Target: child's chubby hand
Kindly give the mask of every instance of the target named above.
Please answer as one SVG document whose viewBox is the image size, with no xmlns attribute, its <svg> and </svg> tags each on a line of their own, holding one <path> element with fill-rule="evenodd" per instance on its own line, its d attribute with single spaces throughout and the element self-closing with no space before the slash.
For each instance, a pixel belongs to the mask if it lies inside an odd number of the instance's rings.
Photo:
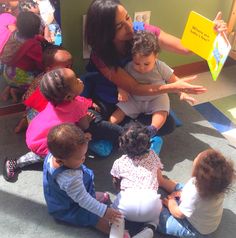
<svg viewBox="0 0 236 238">
<path fill-rule="evenodd" d="M 108 220 L 112 223 L 117 222 L 119 222 L 120 219 L 123 218 L 123 214 L 118 210 L 111 208 L 108 207 L 105 213 L 104 218 Z"/>
<path fill-rule="evenodd" d="M 88 142 L 91 141 L 92 137 L 91 133 L 87 132 L 84 134 L 85 137 Z"/>
<path fill-rule="evenodd" d="M 87 118 L 89 123 L 94 120 L 95 120 L 96 116 L 92 113 L 94 112 L 88 111 L 87 114 Z"/>
<path fill-rule="evenodd" d="M 92 107 L 95 111 L 100 112 L 101 110 L 101 109 L 96 103 L 92 103 Z"/>
<path fill-rule="evenodd" d="M 181 196 L 181 191 L 176 191 L 172 192 L 169 196 L 168 194 L 168 199 L 173 199 L 171 198 L 179 199 Z"/>
<path fill-rule="evenodd" d="M 187 102 L 191 104 L 192 105 L 196 103 L 197 101 L 197 100 L 188 94 L 187 93 L 181 92 L 180 94 L 180 98 L 181 102 L 182 100 Z"/>
<path fill-rule="evenodd" d="M 127 102 L 129 97 L 129 94 L 125 91 L 119 88 L 118 91 L 118 101 L 121 102 Z"/>
</svg>

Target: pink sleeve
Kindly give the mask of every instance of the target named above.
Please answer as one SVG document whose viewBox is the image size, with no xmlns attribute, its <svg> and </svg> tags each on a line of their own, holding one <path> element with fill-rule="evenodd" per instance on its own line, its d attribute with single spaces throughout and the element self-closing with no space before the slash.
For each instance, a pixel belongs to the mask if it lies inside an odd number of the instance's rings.
<svg viewBox="0 0 236 238">
<path fill-rule="evenodd" d="M 87 115 L 88 109 L 88 108 L 92 106 L 92 101 L 93 100 L 89 99 L 79 96 L 78 95 L 75 99 L 75 104 L 73 106 L 75 121 L 78 121 L 86 115 Z M 75 109 L 76 107 L 76 111 Z"/>
<path fill-rule="evenodd" d="M 161 29 L 158 27 L 152 25 L 146 24 L 144 24 L 144 26 L 145 30 L 146 30 L 153 33 L 158 37 L 159 37 Z"/>
</svg>

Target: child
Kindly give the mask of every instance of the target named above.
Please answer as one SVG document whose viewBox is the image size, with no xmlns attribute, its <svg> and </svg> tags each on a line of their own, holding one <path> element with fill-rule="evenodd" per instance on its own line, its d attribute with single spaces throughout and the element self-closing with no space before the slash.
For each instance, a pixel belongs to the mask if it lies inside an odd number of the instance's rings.
<svg viewBox="0 0 236 238">
<path fill-rule="evenodd" d="M 230 187 L 235 179 L 236 173 L 232 161 L 226 160 L 222 154 L 212 149 L 208 149 L 200 153 L 195 159 L 193 163 L 192 173 L 192 177 L 183 188 L 182 191 L 174 192 L 163 201 L 166 208 L 163 209 L 160 215 L 160 223 L 157 229 L 162 233 L 172 235 L 179 237 L 202 237 L 215 231 L 220 223 L 222 217 L 224 196 L 227 191 L 229 191 Z"/>
<path fill-rule="evenodd" d="M 82 226 L 92 226 L 103 232 L 108 233 L 110 229 L 109 222 L 113 222 L 122 217 L 120 212 L 96 200 L 96 195 L 94 185 L 94 173 L 84 165 L 83 165 L 88 147 L 88 143 L 90 136 L 82 132 L 83 131 L 73 124 L 64 123 L 51 129 L 48 135 L 48 147 L 50 152 L 45 159 L 44 164 L 43 180 L 44 194 L 48 209 L 48 211 L 55 219 L 66 222 L 73 225 Z"/>
<path fill-rule="evenodd" d="M 40 2 L 42 1 L 30 0 L 23 0 L 19 2 L 19 11 L 29 11 L 34 13 L 40 17 L 41 21 L 41 29 L 40 31 L 41 33 L 48 42 L 55 43 L 55 34 L 61 34 L 61 31 L 59 25 L 55 22 L 54 17 L 51 21 L 54 23 L 49 24 L 48 25 L 42 17 L 42 15 L 40 9 Z"/>
<path fill-rule="evenodd" d="M 125 154 L 120 158 L 115 161 L 111 170 L 111 174 L 113 177 L 113 182 L 120 191 L 113 204 L 113 208 L 118 208 L 123 214 L 126 219 L 130 221 L 143 222 L 147 223 L 147 226 L 136 237 L 153 237 L 154 231 L 159 223 L 159 217 L 162 207 L 162 203 L 160 197 L 157 193 L 159 185 L 169 191 L 173 191 L 176 185 L 175 183 L 163 178 L 161 172 L 162 165 L 158 156 L 154 151 L 150 150 L 150 136 L 146 127 L 138 122 L 131 122 L 125 126 L 124 131 L 120 139 L 120 147 Z"/>
<path fill-rule="evenodd" d="M 45 73 L 40 84 L 41 91 L 44 96 L 49 102 L 43 111 L 40 112 L 31 122 L 26 133 L 26 141 L 28 148 L 32 151 L 22 156 L 16 160 L 12 159 L 6 159 L 4 169 L 4 178 L 8 181 L 13 181 L 16 179 L 18 170 L 26 165 L 42 161 L 48 152 L 47 143 L 47 135 L 49 131 L 53 126 L 66 122 L 76 123 L 83 130 L 88 129 L 90 120 L 87 115 L 87 110 L 91 103 L 91 102 L 84 98 L 78 96 L 83 90 L 83 83 L 77 78 L 72 70 L 67 68 L 58 68 Z"/>
<path fill-rule="evenodd" d="M 46 25 L 48 26 L 50 34 L 51 40 L 54 44 L 59 45 L 61 45 L 62 41 L 61 31 L 60 26 L 57 22 L 54 16 L 54 15 L 55 10 L 52 4 L 49 0 L 36 0 L 38 4 L 40 12 L 40 14 L 45 24 Z"/>
<path fill-rule="evenodd" d="M 21 12 L 17 17 L 17 30 L 13 32 L 4 47 L 2 53 L 0 57 L 1 62 L 5 65 L 3 75 L 9 86 L 5 89 L 2 95 L 3 100 L 7 100 L 10 93 L 15 103 L 18 99 L 16 94 L 24 92 L 38 73 L 42 72 L 43 68 L 42 61 L 42 48 L 41 43 L 45 39 L 35 36 L 39 33 L 40 21 L 38 16 L 31 12 Z"/>
<path fill-rule="evenodd" d="M 16 27 L 16 17 L 12 15 L 9 9 L 10 9 L 10 6 L 7 4 L 1 4 L 0 7 L 0 55 L 2 51 L 2 50 L 10 36 L 13 31 L 15 31 Z"/>
<path fill-rule="evenodd" d="M 19 12 L 32 12 L 38 16 L 40 17 L 41 22 L 40 29 L 40 33 L 48 42 L 52 42 L 52 40 L 50 36 L 49 28 L 48 27 L 44 22 L 41 16 L 40 15 L 40 10 L 38 4 L 36 0 L 21 0 L 18 5 L 19 9 Z"/>
<path fill-rule="evenodd" d="M 163 62 L 157 59 L 159 51 L 159 47 L 156 36 L 152 33 L 147 31 L 138 31 L 134 36 L 133 40 L 133 44 L 131 52 L 132 54 L 132 61 L 127 64 L 125 68 L 128 73 L 136 79 L 139 83 L 144 84 L 157 84 L 162 85 L 166 83 L 172 83 L 178 80 L 176 76 L 173 74 L 173 70 Z M 118 100 L 121 101 L 117 104 L 118 108 L 110 117 L 110 122 L 118 124 L 122 121 L 126 115 L 134 119 L 138 117 L 138 115 L 142 113 L 147 114 L 152 114 L 152 120 L 151 124 L 148 128 L 152 136 L 156 135 L 157 131 L 163 126 L 167 118 L 170 109 L 168 94 L 163 94 L 151 96 L 124 95 L 124 91 L 119 89 L 120 95 L 119 93 Z M 195 99 L 191 97 L 184 93 L 180 93 L 180 99 L 189 101 L 194 104 Z"/>
<path fill-rule="evenodd" d="M 82 130 L 89 129 L 94 138 L 98 140 L 105 139 L 109 140 L 113 138 L 115 133 L 117 139 L 119 135 L 120 131 L 113 131 L 108 124 L 94 125 L 89 127 L 90 122 L 94 119 L 92 114 L 88 112 L 88 108 L 92 106 L 93 104 L 91 100 L 78 96 L 83 90 L 83 83 L 78 79 L 73 71 L 68 68 L 58 68 L 45 73 L 40 83 L 40 89 L 44 97 L 49 101 L 46 106 L 30 123 L 26 133 L 26 141 L 28 148 L 32 151 L 16 159 L 10 159 L 6 158 L 4 163 L 3 170 L 4 177 L 7 181 L 12 182 L 16 181 L 18 173 L 22 167 L 42 161 L 48 152 L 46 138 L 49 131 L 53 126 L 66 122 L 76 123 Z"/>
<path fill-rule="evenodd" d="M 23 96 L 23 102 L 26 106 L 26 112 L 24 116 L 19 122 L 15 129 L 15 133 L 18 133 L 27 128 L 29 122 L 41 111 L 45 108 L 48 102 L 45 98 L 40 91 L 40 81 L 41 81 L 44 74 L 50 70 L 62 67 L 65 68 L 71 68 L 72 64 L 72 57 L 70 53 L 66 50 L 59 46 L 57 46 L 51 45 L 44 50 L 43 55 L 43 60 L 44 72 L 38 75 L 33 81 Z"/>
</svg>

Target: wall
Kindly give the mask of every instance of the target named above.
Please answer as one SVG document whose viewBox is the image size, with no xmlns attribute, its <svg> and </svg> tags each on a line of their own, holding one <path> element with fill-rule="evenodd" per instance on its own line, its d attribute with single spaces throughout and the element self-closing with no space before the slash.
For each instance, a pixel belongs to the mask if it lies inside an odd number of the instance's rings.
<svg viewBox="0 0 236 238">
<path fill-rule="evenodd" d="M 178 37 L 181 37 L 190 11 L 194 10 L 199 13 L 210 19 L 213 19 L 218 11 L 222 11 L 224 20 L 227 21 L 228 19 L 231 6 L 233 0 L 207 0 L 203 1 L 195 0 L 123 0 L 122 3 L 126 8 L 133 19 L 134 11 L 147 11 L 151 10 L 151 24 L 157 25 L 167 32 Z M 84 66 L 86 62 L 82 57 L 82 15 L 85 14 L 89 5 L 92 0 L 71 0 L 67 1 L 63 0 L 61 2 L 62 27 L 63 33 L 63 45 L 73 54 L 75 69 L 80 73 L 84 72 Z M 202 60 L 198 56 L 182 56 L 175 54 L 166 52 L 162 52 L 160 56 L 162 60 L 172 66 L 176 66 L 198 61 Z"/>
</svg>

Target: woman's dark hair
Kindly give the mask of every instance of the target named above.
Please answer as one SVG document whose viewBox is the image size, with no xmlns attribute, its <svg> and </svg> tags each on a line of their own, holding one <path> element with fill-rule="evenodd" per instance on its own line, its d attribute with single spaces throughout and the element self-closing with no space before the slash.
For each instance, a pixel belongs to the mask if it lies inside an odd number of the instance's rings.
<svg viewBox="0 0 236 238">
<path fill-rule="evenodd" d="M 148 152 L 149 149 L 151 144 L 150 143 L 150 135 L 148 130 L 147 127 L 138 122 L 131 122 L 124 126 L 124 129 L 122 134 L 119 139 L 119 145 L 122 151 L 130 157 L 132 158 L 140 156 Z"/>
<path fill-rule="evenodd" d="M 39 34 L 40 27 L 41 21 L 39 17 L 35 14 L 31 12 L 20 12 L 18 16 L 17 17 L 17 21 L 16 25 L 19 33 L 20 35 L 21 36 L 27 39 L 33 38 L 35 35 Z"/>
<path fill-rule="evenodd" d="M 133 45 L 131 51 L 132 55 L 139 54 L 140 54 L 144 56 L 148 56 L 153 53 L 156 55 L 160 50 L 157 37 L 152 33 L 147 31 L 136 31 L 138 32 L 134 33 L 133 40 Z"/>
<path fill-rule="evenodd" d="M 71 87 L 64 75 L 64 70 L 65 69 L 62 68 L 58 69 L 52 70 L 44 74 L 42 79 L 40 83 L 40 89 L 45 98 L 55 106 L 62 103 L 63 102 L 66 95 L 72 91 Z"/>
<path fill-rule="evenodd" d="M 232 161 L 228 160 L 219 152 L 212 149 L 208 149 L 199 155 L 201 156 L 197 162 L 193 172 L 192 176 L 196 177 L 196 186 L 201 197 L 206 198 L 210 198 L 226 192 L 230 189 L 232 183 L 236 175 Z"/>
<path fill-rule="evenodd" d="M 54 127 L 50 130 L 48 135 L 47 138 L 47 142 L 49 150 L 55 158 L 66 160 L 66 159 L 71 157 L 78 147 L 78 146 L 88 142 L 83 131 L 74 124 L 70 123 L 64 123 Z"/>
<path fill-rule="evenodd" d="M 87 14 L 85 29 L 85 40 L 88 45 L 90 45 L 95 52 L 98 56 L 98 57 L 102 59 L 107 66 L 114 67 L 118 67 L 118 54 L 115 46 L 113 42 L 116 32 L 115 24 L 116 10 L 119 4 L 121 5 L 120 1 L 116 0 L 94 0 L 90 5 Z"/>
</svg>

